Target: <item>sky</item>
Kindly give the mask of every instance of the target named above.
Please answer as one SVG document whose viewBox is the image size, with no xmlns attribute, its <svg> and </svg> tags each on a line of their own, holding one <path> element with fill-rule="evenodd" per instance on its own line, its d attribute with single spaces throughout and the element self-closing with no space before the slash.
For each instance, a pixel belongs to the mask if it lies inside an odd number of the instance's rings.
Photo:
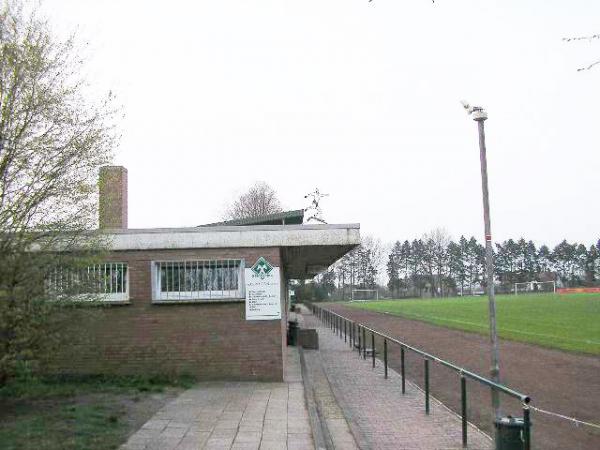
<svg viewBox="0 0 600 450">
<path fill-rule="evenodd" d="M 330 195 L 321 202 L 328 223 L 361 223 L 361 232 L 381 239 L 385 243 L 418 237 L 435 228 L 443 228 L 456 238 L 462 234 L 483 239 L 482 200 L 477 126 L 461 106 L 460 99 L 485 107 L 492 228 L 494 241 L 522 237 L 553 246 L 563 239 L 590 244 L 600 239 L 600 65 L 588 71 L 576 71 L 600 59 L 600 40 L 565 42 L 561 38 L 600 33 L 600 3 L 596 0 L 400 0 L 214 0 L 182 1 L 46 0 L 42 7 L 59 36 L 74 31 L 86 47 L 86 78 L 97 92 L 113 91 L 125 115 L 119 124 L 122 137 L 113 162 L 129 169 L 129 227 L 134 228 L 191 226 L 220 220 L 227 205 L 255 181 L 269 182 L 287 210 L 307 207 L 304 195 L 317 188 Z"/>
</svg>

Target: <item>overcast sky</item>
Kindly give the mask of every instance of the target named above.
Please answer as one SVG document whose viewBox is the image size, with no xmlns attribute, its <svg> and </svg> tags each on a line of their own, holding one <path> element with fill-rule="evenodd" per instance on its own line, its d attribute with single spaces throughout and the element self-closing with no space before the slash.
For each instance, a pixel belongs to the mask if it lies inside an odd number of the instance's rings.
<svg viewBox="0 0 600 450">
<path fill-rule="evenodd" d="M 59 32 L 77 29 L 80 39 L 89 42 L 89 80 L 97 89 L 115 92 L 123 108 L 122 139 L 114 161 L 129 169 L 129 223 L 132 228 L 190 226 L 220 220 L 225 205 L 252 183 L 261 179 L 275 187 L 285 208 L 294 209 L 305 207 L 304 195 L 316 187 L 331 195 L 322 202 L 326 220 L 331 223 L 360 222 L 363 234 L 376 235 L 385 242 L 415 238 L 436 227 L 443 227 L 452 235 L 483 235 L 479 158 L 476 125 L 458 103 L 463 98 L 487 108 L 490 117 L 486 124 L 494 241 L 521 236 L 553 245 L 564 238 L 589 244 L 600 238 L 600 67 L 579 73 L 576 69 L 600 59 L 600 40 L 564 43 L 562 37 L 600 33 L 600 2 L 596 0 L 429 0 L 267 0 L 153 1 L 46 0 L 44 8 Z"/>
</svg>

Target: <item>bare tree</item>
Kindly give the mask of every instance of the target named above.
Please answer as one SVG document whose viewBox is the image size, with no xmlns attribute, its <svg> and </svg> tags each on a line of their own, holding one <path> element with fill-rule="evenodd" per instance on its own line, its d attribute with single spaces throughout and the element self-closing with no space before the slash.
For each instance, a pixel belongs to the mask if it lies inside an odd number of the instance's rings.
<svg viewBox="0 0 600 450">
<path fill-rule="evenodd" d="M 592 34 L 592 35 L 572 37 L 563 38 L 563 41 L 568 42 L 586 41 L 591 42 L 595 40 L 600 40 L 600 34 Z M 577 69 L 578 72 L 592 69 L 596 65 L 600 64 L 600 59 L 590 63 L 586 66 L 581 67 Z"/>
<path fill-rule="evenodd" d="M 37 360 L 38 356 L 49 352 L 49 346 L 58 343 L 62 328 L 56 322 L 62 302 L 42 300 L 48 296 L 45 287 L 49 271 L 58 266 L 65 267 L 82 265 L 101 249 L 101 241 L 88 231 L 96 221 L 96 180 L 99 167 L 108 162 L 117 139 L 113 123 L 115 116 L 110 95 L 96 104 L 86 100 L 84 80 L 79 77 L 82 63 L 78 57 L 75 38 L 60 40 L 55 38 L 48 24 L 36 10 L 27 12 L 19 1 L 10 0 L 1 5 L 0 16 L 0 383 L 16 370 L 16 365 Z"/>
<path fill-rule="evenodd" d="M 350 290 L 355 288 L 372 289 L 377 288 L 378 283 L 378 279 L 385 254 L 385 249 L 381 242 L 381 240 L 371 236 L 364 236 L 361 240 L 361 244 L 345 255 L 331 267 L 337 273 L 338 281 L 338 285 L 342 290 L 342 297 L 345 297 L 346 286 L 349 286 Z"/>
<path fill-rule="evenodd" d="M 249 188 L 248 191 L 241 195 L 226 209 L 224 216 L 226 220 L 253 218 L 265 215 L 277 213 L 282 211 L 282 207 L 280 202 L 274 189 L 265 182 L 257 182 Z"/>
</svg>

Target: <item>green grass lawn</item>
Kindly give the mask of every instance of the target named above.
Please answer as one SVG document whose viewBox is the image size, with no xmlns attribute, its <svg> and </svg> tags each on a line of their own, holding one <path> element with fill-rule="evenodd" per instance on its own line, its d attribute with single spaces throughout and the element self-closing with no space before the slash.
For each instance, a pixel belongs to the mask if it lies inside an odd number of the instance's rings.
<svg viewBox="0 0 600 450">
<path fill-rule="evenodd" d="M 499 336 L 508 339 L 537 344 L 548 347 L 577 352 L 600 354 L 600 294 L 573 294 L 569 295 L 545 294 L 533 294 L 531 295 L 497 295 L 497 324 Z M 488 334 L 488 296 L 439 299 L 391 300 L 347 304 L 352 307 L 396 315 L 411 319 L 419 320 L 441 326 L 484 334 Z"/>
<path fill-rule="evenodd" d="M 124 442 L 128 434 L 140 426 L 166 401 L 191 383 L 186 380 L 176 381 L 108 377 L 104 378 L 59 379 L 30 379 L 13 381 L 0 388 L 0 450 L 14 449 L 77 450 L 92 449 L 99 450 L 116 449 Z"/>
</svg>

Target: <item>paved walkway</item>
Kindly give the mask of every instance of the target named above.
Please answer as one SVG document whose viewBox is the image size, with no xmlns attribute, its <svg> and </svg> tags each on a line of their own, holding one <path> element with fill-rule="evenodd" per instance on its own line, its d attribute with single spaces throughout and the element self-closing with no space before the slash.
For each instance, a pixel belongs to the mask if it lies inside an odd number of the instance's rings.
<svg viewBox="0 0 600 450">
<path fill-rule="evenodd" d="M 314 450 L 314 445 L 305 400 L 298 351 L 293 347 L 288 347 L 285 383 L 260 383 L 250 382 L 228 383 L 202 383 L 186 391 L 161 409 L 121 446 L 122 450 L 145 449 L 168 450 L 226 449 L 235 450 Z"/>
<path fill-rule="evenodd" d="M 401 375 L 388 368 L 388 380 L 384 378 L 383 362 L 377 360 L 374 370 L 369 359 L 364 360 L 329 329 L 321 325 L 320 321 L 305 309 L 304 320 L 304 327 L 318 329 L 321 361 L 328 380 L 337 401 L 346 418 L 358 445 L 362 449 L 414 449 L 462 449 L 462 431 L 460 418 L 432 398 L 429 417 L 424 412 L 424 394 L 411 382 L 406 384 L 406 395 L 401 393 Z M 492 449 L 492 441 L 475 427 L 469 426 L 469 449 Z"/>
</svg>

